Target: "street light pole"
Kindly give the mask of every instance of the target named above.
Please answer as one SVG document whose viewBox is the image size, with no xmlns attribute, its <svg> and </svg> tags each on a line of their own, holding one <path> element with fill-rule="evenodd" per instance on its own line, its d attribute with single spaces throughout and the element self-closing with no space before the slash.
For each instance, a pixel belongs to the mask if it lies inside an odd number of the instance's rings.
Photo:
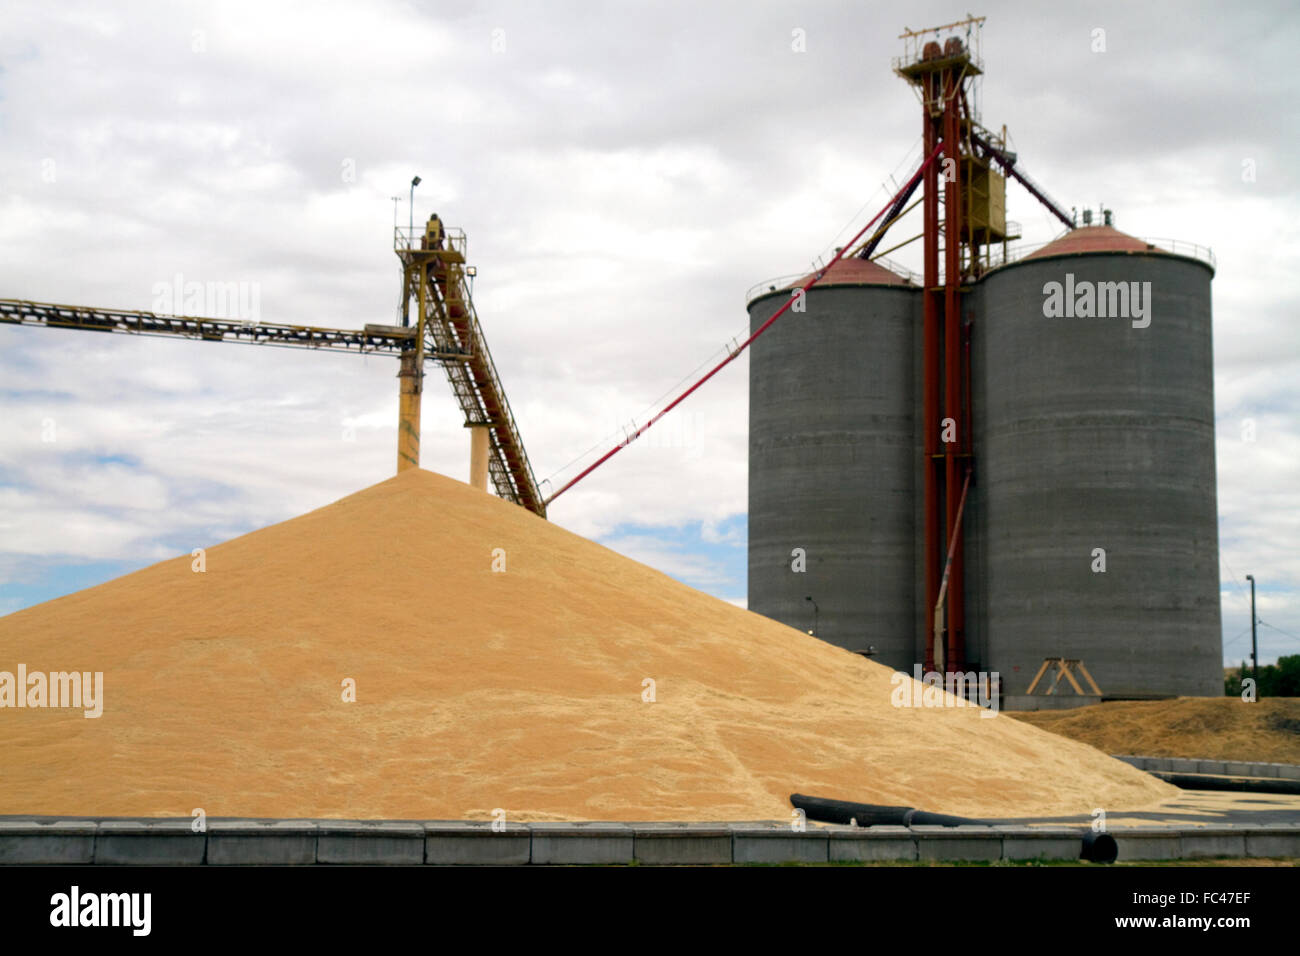
<svg viewBox="0 0 1300 956">
<path fill-rule="evenodd" d="M 408 235 L 408 242 L 413 242 L 413 189 L 421 183 L 421 177 L 417 175 L 412 178 L 410 189 L 410 206 L 408 210 L 409 214 Z"/>
<path fill-rule="evenodd" d="M 811 596 L 806 596 L 806 601 L 812 603 L 814 612 L 814 624 L 813 629 L 809 632 L 811 636 L 815 636 L 818 628 L 818 621 L 819 609 L 817 604 Z"/>
<path fill-rule="evenodd" d="M 1251 616 L 1252 652 L 1252 675 L 1256 685 L 1255 692 L 1259 694 L 1256 628 L 1257 620 L 1256 615 L 1255 582 L 1253 575 L 1247 575 L 1246 579 L 1250 581 L 1251 589 Z"/>
</svg>

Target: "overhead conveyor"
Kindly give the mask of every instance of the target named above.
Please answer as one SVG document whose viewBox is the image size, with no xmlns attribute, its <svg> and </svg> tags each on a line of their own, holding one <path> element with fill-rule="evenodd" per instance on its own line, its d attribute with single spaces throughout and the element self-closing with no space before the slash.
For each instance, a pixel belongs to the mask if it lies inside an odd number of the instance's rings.
<svg viewBox="0 0 1300 956">
<path fill-rule="evenodd" d="M 90 331 L 339 352 L 392 355 L 400 358 L 398 471 L 419 466 L 419 426 L 424 364 L 435 361 L 443 366 L 471 433 L 471 483 L 485 489 L 489 477 L 498 496 L 545 517 L 545 506 L 474 307 L 467 280 L 472 271 L 466 265 L 466 238 L 461 230 L 448 231 L 435 215 L 421 232 L 397 230 L 394 247 L 403 265 L 406 321 L 401 325 L 368 324 L 356 329 L 264 323 L 257 318 L 216 318 L 38 302 L 19 299 L 0 299 L 0 323 Z M 239 299 L 238 289 L 224 289 L 210 301 L 228 305 Z M 409 323 L 411 301 L 416 303 L 416 324 Z"/>
</svg>

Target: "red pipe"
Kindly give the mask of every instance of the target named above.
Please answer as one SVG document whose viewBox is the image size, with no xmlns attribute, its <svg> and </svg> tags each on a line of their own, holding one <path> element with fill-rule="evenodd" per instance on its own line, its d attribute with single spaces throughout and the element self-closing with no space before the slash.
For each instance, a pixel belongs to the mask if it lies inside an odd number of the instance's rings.
<svg viewBox="0 0 1300 956">
<path fill-rule="evenodd" d="M 945 417 L 954 423 L 955 441 L 944 444 L 945 537 L 955 542 L 958 534 L 959 500 L 957 465 L 965 438 L 960 396 L 960 335 L 961 207 L 960 91 L 956 75 L 945 70 L 944 159 L 952 162 L 953 176 L 946 181 L 944 245 L 945 261 L 944 304 L 944 401 Z M 964 671 L 964 603 L 962 599 L 962 563 L 959 556 L 954 563 L 951 593 L 948 600 L 947 646 L 944 661 L 948 671 Z"/>
<path fill-rule="evenodd" d="M 948 549 L 940 587 L 940 597 L 944 596 L 950 577 L 950 572 L 957 558 L 957 547 L 958 537 L 955 532 L 950 541 Z M 970 482 L 970 472 L 968 471 L 964 481 L 958 505 L 957 514 L 959 520 L 963 513 Z"/>
<path fill-rule="evenodd" d="M 612 448 L 544 501 L 544 506 L 548 506 L 558 497 L 622 449 L 633 442 L 669 412 L 737 357 L 791 307 L 796 298 L 792 295 L 781 308 L 730 354 L 631 435 Z M 801 288 L 804 293 L 822 279 L 833 265 L 890 209 L 898 194 L 847 243 L 843 246 L 823 269 L 815 273 Z M 917 180 L 931 165 L 938 154 L 938 149 L 934 149 L 903 189 L 911 188 Z"/>
<path fill-rule="evenodd" d="M 937 287 L 938 283 L 938 171 L 932 166 L 926 173 L 923 212 L 924 255 L 922 424 L 923 432 L 923 501 L 925 608 L 932 608 L 937 600 L 939 584 L 938 567 L 939 544 L 937 471 L 939 386 L 938 313 Z M 940 148 L 937 126 L 927 112 L 923 111 L 925 148 L 929 154 Z M 935 669 L 934 633 L 927 624 L 924 668 L 927 673 Z M 926 78 L 927 83 L 937 83 L 937 77 Z"/>
</svg>

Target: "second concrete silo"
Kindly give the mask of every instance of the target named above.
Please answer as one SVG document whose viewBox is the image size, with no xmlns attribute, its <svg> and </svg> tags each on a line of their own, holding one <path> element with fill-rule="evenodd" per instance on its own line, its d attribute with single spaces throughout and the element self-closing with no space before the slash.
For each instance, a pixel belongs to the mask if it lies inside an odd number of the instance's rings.
<svg viewBox="0 0 1300 956">
<path fill-rule="evenodd" d="M 1210 284 L 1214 268 L 1196 257 L 1173 255 L 1107 226 L 1078 228 L 1026 258 L 988 273 L 975 287 L 974 422 L 977 449 L 975 560 L 985 569 L 976 584 L 986 644 L 984 666 L 1000 672 L 1005 694 L 1021 695 L 1047 655 L 1082 659 L 1107 697 L 1222 694 Z"/>
<path fill-rule="evenodd" d="M 908 669 L 915 658 L 915 553 L 914 510 L 918 435 L 917 332 L 920 318 L 919 289 L 885 267 L 856 258 L 838 261 L 805 297 L 805 311 L 787 313 L 750 346 L 748 608 L 853 651 L 875 647 L 877 661 Z M 788 287 L 761 294 L 748 304 L 753 332 L 792 296 Z"/>
</svg>

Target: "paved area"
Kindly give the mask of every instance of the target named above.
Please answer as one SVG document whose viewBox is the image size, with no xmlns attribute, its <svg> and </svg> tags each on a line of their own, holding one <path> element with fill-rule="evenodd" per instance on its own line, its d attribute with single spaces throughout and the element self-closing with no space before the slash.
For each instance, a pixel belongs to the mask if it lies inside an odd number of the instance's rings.
<svg viewBox="0 0 1300 956">
<path fill-rule="evenodd" d="M 1108 827 L 1165 825 L 1178 827 L 1235 825 L 1248 826 L 1261 826 L 1277 824 L 1300 824 L 1300 795 L 1271 794 L 1186 790 L 1156 810 L 1138 811 L 1106 810 Z M 1092 816 L 1065 816 L 1049 818 L 998 819 L 998 824 L 1047 825 L 1090 825 Z"/>
</svg>

